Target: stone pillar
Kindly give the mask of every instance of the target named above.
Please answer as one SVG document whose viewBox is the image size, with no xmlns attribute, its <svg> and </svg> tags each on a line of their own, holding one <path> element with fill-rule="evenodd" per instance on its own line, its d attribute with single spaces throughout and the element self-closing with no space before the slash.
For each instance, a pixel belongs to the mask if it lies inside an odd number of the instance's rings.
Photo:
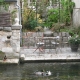
<svg viewBox="0 0 80 80">
<path fill-rule="evenodd" d="M 19 53 L 20 51 L 20 34 L 22 26 L 23 25 L 18 25 L 18 23 L 14 24 L 16 25 L 12 25 L 12 34 L 11 41 L 11 45 L 13 49 L 13 52 Z"/>
<path fill-rule="evenodd" d="M 80 26 L 80 0 L 72 0 L 75 4 L 75 6 L 73 10 L 73 26 L 76 27 Z"/>
<path fill-rule="evenodd" d="M 22 26 L 23 25 L 19 25 L 19 19 L 17 17 L 15 20 L 16 23 L 13 25 L 12 24 L 11 31 L 12 32 L 7 32 L 0 33 L 2 35 L 3 34 L 3 35 L 2 37 L 1 35 L 1 40 L 3 43 L 1 44 L 6 44 L 6 45 L 2 47 L 2 52 L 4 52 L 8 58 L 19 58 L 20 48 L 20 34 Z M 3 33 L 5 33 L 4 35 Z M 9 39 L 9 37 L 10 37 L 10 38 Z M 17 54 L 16 55 L 16 53 L 17 53 Z"/>
</svg>

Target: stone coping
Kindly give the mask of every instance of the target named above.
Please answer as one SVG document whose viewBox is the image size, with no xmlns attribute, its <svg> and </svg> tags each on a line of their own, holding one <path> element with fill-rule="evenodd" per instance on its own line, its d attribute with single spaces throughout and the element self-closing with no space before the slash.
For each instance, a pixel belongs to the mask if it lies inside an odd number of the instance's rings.
<svg viewBox="0 0 80 80">
<path fill-rule="evenodd" d="M 20 62 L 80 62 L 80 50 L 77 52 L 71 52 L 71 49 L 66 47 L 61 49 L 63 51 L 58 50 L 58 53 L 55 53 L 55 50 L 53 50 L 49 52 L 49 51 L 47 48 L 44 53 L 43 51 L 42 53 L 38 51 L 40 50 L 38 50 L 34 53 L 33 53 L 35 49 L 31 49 L 21 48 L 20 57 Z M 21 55 L 25 54 L 24 55 L 24 56 Z"/>
<path fill-rule="evenodd" d="M 14 30 L 18 30 L 22 29 L 22 25 L 12 25 L 11 29 Z"/>
<path fill-rule="evenodd" d="M 0 60 L 0 64 L 18 64 L 19 63 L 19 59 L 8 59 L 4 60 Z"/>
</svg>

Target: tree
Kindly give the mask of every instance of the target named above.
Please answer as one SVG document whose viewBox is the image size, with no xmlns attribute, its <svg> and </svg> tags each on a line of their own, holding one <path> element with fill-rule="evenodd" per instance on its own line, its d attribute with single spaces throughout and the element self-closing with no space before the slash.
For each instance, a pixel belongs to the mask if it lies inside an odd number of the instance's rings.
<svg viewBox="0 0 80 80">
<path fill-rule="evenodd" d="M 22 29 L 32 30 L 36 29 L 34 28 L 37 27 L 41 24 L 41 20 L 39 16 L 41 16 L 37 13 L 39 12 L 35 12 L 37 11 L 32 9 L 34 8 L 28 8 L 26 4 L 27 4 L 27 1 L 24 0 L 23 13 L 22 14 L 23 22 L 23 26 L 24 28 Z M 36 5 L 35 6 L 36 8 Z"/>
<path fill-rule="evenodd" d="M 60 12 L 61 10 L 60 14 L 62 18 L 63 19 L 60 19 L 64 21 L 66 25 L 69 25 L 70 24 L 72 19 L 73 9 L 75 5 L 75 3 L 70 0 L 61 0 L 61 8 Z"/>
</svg>

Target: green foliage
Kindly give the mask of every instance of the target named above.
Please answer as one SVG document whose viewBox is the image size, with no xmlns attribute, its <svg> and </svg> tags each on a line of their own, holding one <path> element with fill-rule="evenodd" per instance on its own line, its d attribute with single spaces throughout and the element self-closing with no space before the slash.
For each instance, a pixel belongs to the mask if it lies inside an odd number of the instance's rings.
<svg viewBox="0 0 80 80">
<path fill-rule="evenodd" d="M 25 23 L 24 27 L 28 30 L 34 30 L 36 26 L 37 22 L 36 19 L 28 19 L 27 23 Z"/>
<path fill-rule="evenodd" d="M 74 27 L 68 30 L 69 34 L 71 37 L 75 35 L 76 33 L 79 37 L 80 35 L 80 27 Z"/>
<path fill-rule="evenodd" d="M 0 54 L 3 54 L 5 52 L 0 51 Z"/>
<path fill-rule="evenodd" d="M 74 35 L 69 39 L 69 43 L 72 44 L 80 44 L 80 37 L 77 36 L 79 35 L 74 34 L 76 35 Z"/>
<path fill-rule="evenodd" d="M 52 9 L 48 10 L 47 15 L 47 17 L 44 24 L 45 25 L 51 28 L 54 23 L 56 23 L 60 22 L 65 23 L 66 27 L 67 26 L 71 24 L 72 17 L 73 9 L 75 5 L 75 3 L 70 0 L 61 0 L 60 3 L 60 7 L 59 7 Z"/>
<path fill-rule="evenodd" d="M 12 24 L 14 23 L 16 16 L 16 14 L 17 10 L 15 9 L 11 12 L 11 16 Z"/>
<path fill-rule="evenodd" d="M 4 60 L 3 59 L 5 55 L 5 53 L 1 51 L 0 52 L 0 60 Z"/>
<path fill-rule="evenodd" d="M 1 9 L 2 6 L 6 12 L 7 10 L 8 12 L 9 6 L 10 5 L 3 0 L 0 0 L 0 13 L 1 11 L 2 13 L 3 9 Z"/>
<path fill-rule="evenodd" d="M 60 19 L 61 17 L 61 21 L 65 22 L 66 25 L 70 25 L 71 23 L 72 17 L 73 9 L 75 5 L 75 3 L 70 0 L 61 0 L 61 5 L 62 7 L 60 11 L 60 17 L 61 15 Z"/>
<path fill-rule="evenodd" d="M 24 29 L 29 30 L 35 30 L 35 27 L 41 26 L 43 24 L 41 23 L 42 21 L 40 17 L 40 14 L 38 12 L 39 10 L 37 8 L 37 12 L 35 11 L 31 8 L 27 8 L 26 3 L 27 5 L 27 0 L 25 0 L 25 2 L 23 8 L 23 12 L 22 16 L 23 20 L 23 29 L 26 30 Z M 34 2 L 36 0 L 32 1 Z"/>
<path fill-rule="evenodd" d="M 79 27 L 78 28 L 74 28 L 70 30 L 69 31 L 69 35 L 71 36 L 69 40 L 69 43 L 72 44 L 80 44 L 80 32 L 78 31 Z"/>
<path fill-rule="evenodd" d="M 4 1 L 5 0 L 0 0 L 0 3 L 3 3 Z"/>
<path fill-rule="evenodd" d="M 37 5 L 33 5 L 37 8 L 37 13 L 34 11 L 29 9 L 25 9 L 27 6 L 26 5 L 27 1 L 25 0 L 24 6 L 25 6 L 24 10 L 23 13 L 23 17 L 24 21 L 23 19 L 23 25 L 25 29 L 31 29 L 29 30 L 34 29 L 36 28 L 34 27 L 38 27 L 38 18 L 36 18 L 36 14 L 41 14 L 40 15 L 39 19 L 40 18 L 44 20 L 43 24 L 40 24 L 45 27 L 45 26 L 49 28 L 52 28 L 54 23 L 58 23 L 59 22 L 63 23 L 67 26 L 71 24 L 72 17 L 73 9 L 75 5 L 75 3 L 70 0 L 59 0 L 60 4 L 61 5 L 56 6 L 56 8 L 51 9 L 47 11 L 46 10 L 46 9 L 49 5 L 49 0 L 43 0 L 38 3 L 38 1 L 37 1 Z M 52 0 L 52 5 L 53 5 L 57 2 L 55 0 Z M 33 2 L 36 1 L 36 0 L 33 0 Z"/>
<path fill-rule="evenodd" d="M 68 31 L 70 36 L 72 36 L 70 37 L 74 36 L 74 34 L 75 34 L 73 29 Z"/>
<path fill-rule="evenodd" d="M 44 24 L 49 27 L 51 28 L 53 24 L 53 23 L 57 23 L 59 19 L 59 9 L 50 9 L 48 12 L 48 13 L 47 17 L 48 15 L 47 19 L 46 19 Z"/>
<path fill-rule="evenodd" d="M 55 22 L 59 22 L 58 21 L 59 16 L 58 18 L 59 15 L 59 11 L 58 13 L 59 9 L 50 9 L 48 12 L 48 21 L 49 21 L 52 22 L 50 21 L 57 23 Z"/>
<path fill-rule="evenodd" d="M 37 25 L 38 24 L 36 19 L 35 12 L 33 10 L 26 8 L 24 8 L 23 15 L 23 23 L 24 29 L 30 30 L 34 30 Z"/>
</svg>

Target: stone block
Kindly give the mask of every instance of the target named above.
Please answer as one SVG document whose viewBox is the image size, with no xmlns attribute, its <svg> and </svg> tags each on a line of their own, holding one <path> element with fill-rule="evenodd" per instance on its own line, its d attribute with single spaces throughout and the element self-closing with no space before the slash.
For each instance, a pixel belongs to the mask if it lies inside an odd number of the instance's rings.
<svg viewBox="0 0 80 80">
<path fill-rule="evenodd" d="M 62 35 L 63 37 L 66 36 L 66 32 L 62 32 Z"/>
<path fill-rule="evenodd" d="M 13 49 L 10 47 L 4 47 L 3 49 L 2 47 L 2 52 L 9 53 L 13 53 Z"/>
<path fill-rule="evenodd" d="M 0 27 L 0 31 L 3 30 L 3 27 Z"/>
<path fill-rule="evenodd" d="M 11 32 L 12 31 L 11 27 L 4 27 L 3 30 L 6 31 Z"/>
<path fill-rule="evenodd" d="M 63 42 L 68 42 L 68 37 L 63 37 Z"/>
<path fill-rule="evenodd" d="M 22 29 L 22 25 L 14 25 L 10 28 L 12 28 L 12 30 L 18 30 Z"/>
<path fill-rule="evenodd" d="M 35 31 L 33 34 L 33 37 L 37 37 L 37 35 Z"/>
<path fill-rule="evenodd" d="M 21 52 L 20 51 L 20 47 L 17 47 L 16 50 L 17 53 Z"/>
<path fill-rule="evenodd" d="M 66 37 L 69 37 L 69 33 L 67 31 L 66 33 Z"/>
<path fill-rule="evenodd" d="M 55 37 L 58 36 L 58 33 L 54 32 L 56 33 L 53 33 L 54 38 Z"/>
<path fill-rule="evenodd" d="M 25 55 L 23 54 L 21 54 L 20 59 L 23 60 L 25 59 Z"/>
</svg>

